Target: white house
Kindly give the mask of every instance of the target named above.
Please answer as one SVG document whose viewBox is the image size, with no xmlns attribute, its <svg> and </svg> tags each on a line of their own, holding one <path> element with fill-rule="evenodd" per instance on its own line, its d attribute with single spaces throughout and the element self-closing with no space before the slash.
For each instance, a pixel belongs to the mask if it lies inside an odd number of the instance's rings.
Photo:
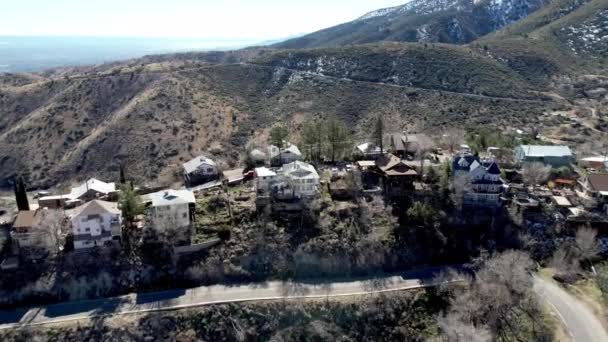
<svg viewBox="0 0 608 342">
<path fill-rule="evenodd" d="M 149 194 L 144 197 L 144 201 L 148 206 L 148 217 L 156 230 L 163 230 L 169 228 L 173 228 L 177 229 L 190 227 L 194 220 L 194 208 L 196 200 L 193 192 L 188 190 L 164 190 L 155 193 Z M 173 227 L 168 227 L 169 224 Z"/>
<path fill-rule="evenodd" d="M 320 182 L 320 178 L 317 172 L 313 166 L 307 163 L 298 161 L 283 165 L 281 175 L 286 178 L 295 195 L 308 196 L 314 196 L 318 190 Z"/>
<path fill-rule="evenodd" d="M 263 191 L 268 192 L 272 183 L 276 182 L 278 177 L 275 172 L 265 167 L 255 168 L 256 184 L 256 191 Z"/>
<path fill-rule="evenodd" d="M 280 149 L 274 145 L 270 145 L 268 148 L 268 153 L 270 157 L 271 163 L 273 165 L 286 164 L 301 160 L 302 158 L 302 153 L 296 145 L 287 142 L 286 147 Z"/>
<path fill-rule="evenodd" d="M 72 226 L 72 231 L 74 238 L 74 249 L 82 249 L 100 246 L 120 237 L 122 233 L 122 217 L 121 212 L 118 208 L 116 203 L 98 200 L 94 200 L 72 210 L 69 214 Z"/>
</svg>

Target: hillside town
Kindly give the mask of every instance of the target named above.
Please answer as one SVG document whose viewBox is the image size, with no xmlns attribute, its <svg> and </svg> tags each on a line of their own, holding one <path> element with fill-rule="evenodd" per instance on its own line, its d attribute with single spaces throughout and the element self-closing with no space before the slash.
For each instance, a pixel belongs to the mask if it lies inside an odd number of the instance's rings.
<svg viewBox="0 0 608 342">
<path fill-rule="evenodd" d="M 127 180 L 121 167 L 119 184 L 92 178 L 64 193 L 37 191 L 32 202 L 28 197 L 27 186 L 21 177 L 15 180 L 15 194 L 18 211 L 11 219 L 2 224 L 10 230 L 10 239 L 5 244 L 1 266 L 3 273 L 18 269 L 21 265 L 58 253 L 85 253 L 91 249 L 121 246 L 133 238 L 133 232 L 151 229 L 157 232 L 172 232 L 171 249 L 191 252 L 204 250 L 223 240 L 214 238 L 194 241 L 204 219 L 198 207 L 202 200 L 218 197 L 230 209 L 231 205 L 248 206 L 258 218 L 268 215 L 285 215 L 311 210 L 318 216 L 323 209 L 319 202 L 326 197 L 345 206 L 361 199 L 370 202 L 379 197 L 388 205 L 408 199 L 406 211 L 418 203 L 429 203 L 445 192 L 459 210 L 481 217 L 496 215 L 503 209 L 516 212 L 530 229 L 556 227 L 575 228 L 581 225 L 593 225 L 601 234 L 608 221 L 608 158 L 598 153 L 594 155 L 577 155 L 566 145 L 520 144 L 513 148 L 466 145 L 465 131 L 455 130 L 433 137 L 420 133 L 385 133 L 380 119 L 379 126 L 370 141 L 356 142 L 347 141 L 331 146 L 305 146 L 306 154 L 296 145 L 286 140 L 290 133 L 283 127 L 274 128 L 268 145 L 248 149 L 243 165 L 231 170 L 222 170 L 215 161 L 202 154 L 182 164 L 183 187 L 179 189 L 163 188 L 141 188 Z M 608 246 L 608 240 L 600 239 L 603 246 Z M 573 230 L 564 229 L 564 238 Z"/>
</svg>

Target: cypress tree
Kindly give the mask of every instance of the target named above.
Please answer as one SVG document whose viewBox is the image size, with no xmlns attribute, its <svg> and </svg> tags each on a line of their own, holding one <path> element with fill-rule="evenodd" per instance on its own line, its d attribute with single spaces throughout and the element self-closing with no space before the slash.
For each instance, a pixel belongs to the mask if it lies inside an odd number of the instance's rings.
<svg viewBox="0 0 608 342">
<path fill-rule="evenodd" d="M 30 210 L 25 184 L 22 176 L 20 176 L 15 179 L 14 185 L 14 189 L 17 206 L 19 211 L 26 211 Z"/>
</svg>

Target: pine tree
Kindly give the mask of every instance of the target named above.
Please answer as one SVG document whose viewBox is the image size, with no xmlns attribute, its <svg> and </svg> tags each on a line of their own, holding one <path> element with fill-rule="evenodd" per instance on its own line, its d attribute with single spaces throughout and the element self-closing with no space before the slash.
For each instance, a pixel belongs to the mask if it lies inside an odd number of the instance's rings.
<svg viewBox="0 0 608 342">
<path fill-rule="evenodd" d="M 378 147 L 380 147 L 380 154 L 384 154 L 383 138 L 384 136 L 384 124 L 383 120 L 381 116 L 378 116 L 376 123 L 374 135 L 375 141 Z"/>
</svg>

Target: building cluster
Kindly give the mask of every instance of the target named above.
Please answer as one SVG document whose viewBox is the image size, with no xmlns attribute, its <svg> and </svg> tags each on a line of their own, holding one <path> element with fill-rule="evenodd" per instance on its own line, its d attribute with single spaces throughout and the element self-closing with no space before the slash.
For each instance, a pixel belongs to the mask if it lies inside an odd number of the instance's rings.
<svg viewBox="0 0 608 342">
<path fill-rule="evenodd" d="M 224 185 L 229 186 L 250 181 L 255 191 L 257 209 L 270 207 L 274 211 L 286 209 L 297 209 L 317 198 L 325 184 L 332 195 L 347 197 L 351 194 L 345 182 L 321 181 L 320 171 L 351 173 L 359 177 L 362 188 L 357 190 L 364 194 L 378 194 L 393 198 L 408 196 L 420 189 L 416 188 L 424 182 L 429 169 L 449 165 L 451 187 L 464 207 L 481 208 L 498 208 L 509 202 L 530 210 L 546 202 L 560 215 L 570 218 L 591 217 L 590 213 L 608 215 L 608 178 L 606 157 L 579 158 L 579 166 L 587 170 L 582 176 L 565 176 L 542 180 L 542 184 L 521 185 L 522 171 L 528 163 L 540 163 L 554 169 L 573 166 L 577 161 L 568 146 L 539 146 L 521 145 L 510 151 L 492 147 L 480 154 L 473 154 L 469 146 L 463 144 L 455 151 L 448 153 L 435 146 L 429 146 L 430 139 L 422 134 L 385 134 L 382 143 L 364 142 L 353 147 L 354 164 L 342 163 L 341 170 L 333 166 L 326 166 L 321 170 L 303 160 L 302 154 L 296 145 L 287 142 L 282 148 L 272 146 L 250 150 L 248 156 L 252 166 L 223 171 L 214 160 L 201 155 L 182 164 L 185 187 L 181 189 L 159 189 L 155 192 L 141 192 L 140 197 L 146 213 L 142 220 L 147 226 L 160 230 L 171 228 L 178 244 L 189 245 L 196 220 L 196 194 Z M 58 247 L 59 241 L 69 235 L 73 243 L 73 248 L 78 251 L 120 243 L 126 222 L 119 201 L 121 190 L 114 184 L 95 179 L 89 179 L 66 194 L 42 193 L 38 200 L 38 209 L 21 208 L 15 218 L 11 230 L 13 254 L 35 256 Z M 508 166 L 504 171 L 499 164 Z"/>
</svg>

